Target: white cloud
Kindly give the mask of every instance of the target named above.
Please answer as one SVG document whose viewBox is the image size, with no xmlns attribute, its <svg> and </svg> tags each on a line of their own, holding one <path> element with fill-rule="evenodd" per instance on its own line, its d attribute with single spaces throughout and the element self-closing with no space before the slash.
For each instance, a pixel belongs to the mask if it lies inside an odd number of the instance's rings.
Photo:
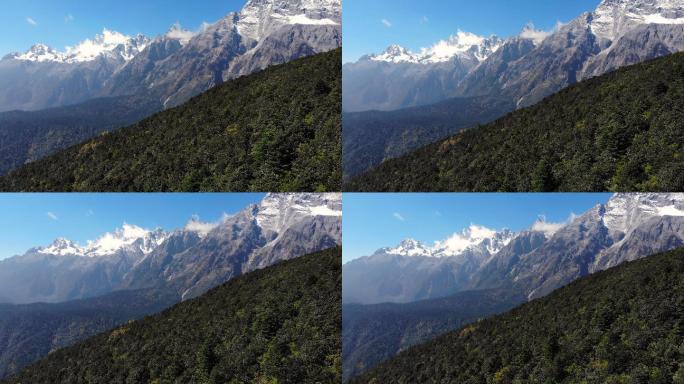
<svg viewBox="0 0 684 384">
<path fill-rule="evenodd" d="M 424 24 L 429 23 L 429 18 L 426 16 L 422 16 L 421 20 L 420 21 L 421 24 Z"/>
<path fill-rule="evenodd" d="M 74 16 L 71 14 L 67 14 L 69 15 L 66 15 L 64 19 L 66 23 L 67 23 L 71 22 L 75 20 Z"/>
<path fill-rule="evenodd" d="M 381 19 L 380 21 L 384 26 L 388 28 L 392 27 L 392 23 L 389 20 L 385 19 Z"/>
<path fill-rule="evenodd" d="M 94 215 L 94 211 L 92 209 L 88 209 L 90 210 L 86 211 L 86 217 L 89 217 Z"/>
<path fill-rule="evenodd" d="M 400 213 L 396 212 L 394 214 L 393 212 L 393 217 L 398 220 L 402 222 L 406 221 L 405 220 L 405 219 Z"/>
<path fill-rule="evenodd" d="M 551 237 L 558 231 L 574 221 L 577 215 L 572 212 L 566 221 L 558 223 L 548 222 L 546 219 L 545 215 L 539 215 L 537 221 L 532 225 L 531 230 L 535 231 L 544 232 L 547 237 Z"/>
<path fill-rule="evenodd" d="M 216 222 L 205 222 L 201 221 L 198 215 L 193 215 L 189 221 L 186 224 L 184 228 L 186 231 L 195 232 L 201 236 L 205 236 L 212 230 L 222 223 L 227 219 L 231 217 L 231 215 L 224 213 L 221 219 Z"/>
<path fill-rule="evenodd" d="M 47 215 L 49 219 L 56 221 L 58 220 L 58 216 L 54 213 L 52 212 L 47 212 Z"/>
<path fill-rule="evenodd" d="M 26 20 L 29 24 L 33 26 L 37 26 L 38 24 L 33 18 L 29 17 L 27 17 Z"/>
</svg>

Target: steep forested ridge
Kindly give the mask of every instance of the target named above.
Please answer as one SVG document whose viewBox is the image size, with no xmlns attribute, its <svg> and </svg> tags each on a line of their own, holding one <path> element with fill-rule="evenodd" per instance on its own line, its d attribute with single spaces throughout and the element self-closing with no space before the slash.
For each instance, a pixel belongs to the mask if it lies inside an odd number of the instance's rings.
<svg viewBox="0 0 684 384">
<path fill-rule="evenodd" d="M 161 103 L 150 98 L 134 97 L 116 97 L 91 100 L 80 104 L 37 111 L 16 111 L 0 113 L 0 176 L 31 161 L 37 160 L 65 148 L 75 145 L 96 135 L 132 124 L 162 109 Z"/>
<path fill-rule="evenodd" d="M 523 305 L 508 313 L 472 324 L 422 345 L 409 349 L 352 382 L 359 383 L 623 383 L 684 383 L 684 250 L 680 249 L 625 264 L 576 281 L 548 296 Z"/>
<path fill-rule="evenodd" d="M 121 291 L 93 298 L 54 304 L 26 304 L 22 305 L 0 304 L 0 378 L 16 373 L 31 363 L 45 357 L 51 352 L 117 326 L 130 320 L 140 318 L 146 315 L 158 312 L 180 301 L 180 297 L 170 291 L 152 289 L 135 291 Z"/>
<path fill-rule="evenodd" d="M 399 304 L 390 303 L 369 305 L 349 304 L 343 305 L 342 339 L 343 377 L 344 381 L 358 375 L 410 347 L 417 345 L 482 318 L 506 311 L 525 301 L 525 296 L 513 290 L 484 290 L 460 292 L 450 297 Z"/>
<path fill-rule="evenodd" d="M 9 379 L 4 383 L 339 383 L 341 379 L 341 248 L 336 248 L 289 261 L 236 278 L 198 298 L 185 302 L 156 315 L 131 323 L 56 352 Z"/>
<path fill-rule="evenodd" d="M 344 190 L 357 191 L 665 191 L 684 190 L 684 54 L 680 53 L 622 69 L 572 86 L 529 108 L 514 112 L 492 123 L 462 132 L 442 141 L 429 145 L 399 159 L 391 160 L 350 182 Z"/>
<path fill-rule="evenodd" d="M 269 68 L 259 73 L 228 82 L 192 99 L 182 106 L 159 113 L 132 126 L 96 138 L 25 166 L 0 179 L 0 189 L 7 191 L 299 191 L 332 191 L 341 189 L 341 49 Z"/>
<path fill-rule="evenodd" d="M 343 114 L 343 166 L 345 179 L 359 175 L 389 159 L 398 157 L 426 145 L 433 143 L 472 125 L 489 122 L 515 109 L 515 104 L 502 98 L 486 97 L 456 98 L 426 106 L 409 108 L 396 111 L 372 111 Z"/>
</svg>

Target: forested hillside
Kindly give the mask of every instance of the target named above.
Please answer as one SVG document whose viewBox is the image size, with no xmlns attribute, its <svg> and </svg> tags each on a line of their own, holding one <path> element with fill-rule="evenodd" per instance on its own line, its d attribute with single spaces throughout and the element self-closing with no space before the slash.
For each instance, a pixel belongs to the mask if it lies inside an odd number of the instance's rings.
<svg viewBox="0 0 684 384">
<path fill-rule="evenodd" d="M 368 305 L 349 304 L 343 306 L 342 339 L 343 377 L 345 381 L 354 377 L 410 347 L 427 341 L 445 333 L 459 328 L 468 323 L 508 310 L 525 301 L 525 296 L 513 290 L 484 290 L 460 292 L 449 297 L 402 304 L 391 303 Z"/>
<path fill-rule="evenodd" d="M 516 108 L 514 103 L 494 97 L 456 98 L 426 106 L 409 108 L 396 111 L 374 111 L 343 114 L 343 165 L 345 178 L 357 176 L 371 169 L 386 160 L 398 157 L 423 146 L 433 143 L 472 125 L 489 122 Z"/>
<path fill-rule="evenodd" d="M 289 261 L 236 278 L 198 298 L 180 304 L 161 313 L 120 327 L 54 353 L 4 383 L 300 383 L 339 383 L 341 379 L 341 248 L 336 248 Z"/>
<path fill-rule="evenodd" d="M 121 291 L 89 299 L 53 304 L 38 303 L 22 305 L 0 304 L 0 379 L 18 372 L 27 365 L 46 356 L 53 351 L 73 344 L 96 334 L 113 328 L 130 320 L 140 318 L 160 311 L 180 301 L 180 297 L 170 291 L 158 290 L 142 290 L 138 291 Z"/>
<path fill-rule="evenodd" d="M 352 191 L 663 191 L 684 190 L 684 54 L 680 53 L 622 69 L 572 86 L 529 108 L 514 112 L 492 123 L 467 130 L 436 143 L 429 145 L 399 159 L 391 160 L 350 182 L 345 189 Z"/>
<path fill-rule="evenodd" d="M 422 345 L 410 349 L 352 382 L 359 383 L 643 383 L 684 383 L 684 251 L 682 249 L 628 263 L 578 280 L 548 296 L 523 305 L 508 313 L 472 324 Z"/>
<path fill-rule="evenodd" d="M 9 191 L 328 191 L 341 189 L 341 49 L 294 61 L 228 82 L 192 99 L 182 106 L 159 113 L 134 125 L 96 138 L 25 166 L 0 179 L 0 190 Z"/>
<path fill-rule="evenodd" d="M 0 113 L 0 176 L 23 165 L 82 142 L 99 134 L 132 124 L 162 109 L 161 104 L 153 99 L 138 97 L 119 97 L 98 99 L 75 105 L 36 111 L 16 111 Z"/>
</svg>

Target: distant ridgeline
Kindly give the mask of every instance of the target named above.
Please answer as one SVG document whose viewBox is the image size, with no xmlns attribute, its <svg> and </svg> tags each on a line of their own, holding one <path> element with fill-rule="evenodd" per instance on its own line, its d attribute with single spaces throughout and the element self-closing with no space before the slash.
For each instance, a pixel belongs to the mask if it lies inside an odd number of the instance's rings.
<svg viewBox="0 0 684 384">
<path fill-rule="evenodd" d="M 600 77 L 587 80 L 565 89 L 535 105 L 512 113 L 492 123 L 462 132 L 397 159 L 389 160 L 367 173 L 349 182 L 344 190 L 355 191 L 661 191 L 684 190 L 684 52 L 621 69 Z"/>
<path fill-rule="evenodd" d="M 306 256 L 236 278 L 198 298 L 177 305 L 161 313 L 114 329 L 67 348 L 59 350 L 2 383 L 172 383 L 341 383 L 341 248 L 336 248 Z"/>
<path fill-rule="evenodd" d="M 548 296 L 523 305 L 508 313 L 471 324 L 427 343 L 407 350 L 355 380 L 351 383 L 424 383 L 433 382 L 468 383 L 684 383 L 684 249 L 624 264 L 576 281 Z"/>
<path fill-rule="evenodd" d="M 132 126 L 108 133 L 25 166 L 0 179 L 0 189 L 6 191 L 325 191 L 340 190 L 341 179 L 341 48 L 269 68 L 258 73 L 233 80 L 210 90 L 173 109 L 159 113 Z"/>
</svg>

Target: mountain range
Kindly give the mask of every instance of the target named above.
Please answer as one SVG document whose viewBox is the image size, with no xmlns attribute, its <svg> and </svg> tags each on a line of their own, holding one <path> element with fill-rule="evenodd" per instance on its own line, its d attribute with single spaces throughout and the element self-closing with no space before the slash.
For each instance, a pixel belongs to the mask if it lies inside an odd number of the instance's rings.
<svg viewBox="0 0 684 384">
<path fill-rule="evenodd" d="M 26 365 L 54 351 L 128 321 L 158 312 L 178 302 L 192 299 L 229 280 L 307 254 L 339 246 L 341 242 L 341 196 L 337 194 L 269 194 L 258 203 L 249 206 L 234 215 L 226 215 L 217 223 L 205 223 L 192 217 L 183 228 L 171 231 L 145 229 L 129 224 L 81 245 L 64 238 L 56 239 L 51 245 L 35 247 L 23 254 L 0 261 L 0 326 L 0 377 L 16 373 Z"/>
<path fill-rule="evenodd" d="M 684 5 L 675 0 L 603 0 L 594 11 L 584 13 L 577 18 L 548 32 L 536 30 L 533 25 L 525 26 L 519 35 L 504 40 L 496 36 L 485 37 L 462 31 L 415 54 L 398 45 L 392 45 L 383 54 L 363 56 L 358 62 L 344 65 L 344 111 L 351 112 L 365 110 L 392 110 L 437 102 L 452 97 L 478 96 L 490 94 L 502 94 L 515 99 L 518 106 L 528 106 L 572 83 L 609 72 L 617 68 L 683 50 L 682 35 L 684 31 Z"/>
<path fill-rule="evenodd" d="M 615 194 L 606 204 L 600 204 L 559 227 L 536 222 L 530 229 L 515 233 L 505 229 L 497 231 L 475 225 L 431 246 L 427 246 L 415 240 L 407 239 L 397 246 L 380 249 L 370 256 L 359 258 L 345 264 L 344 303 L 370 304 L 387 302 L 402 303 L 447 296 L 458 291 L 509 287 L 522 290 L 530 299 L 542 296 L 580 277 L 652 254 L 684 246 L 684 194 Z"/>
<path fill-rule="evenodd" d="M 684 379 L 682 323 L 683 316 L 681 306 L 684 301 L 684 251 L 678 249 L 667 253 L 651 256 L 582 278 L 546 297 L 527 303 L 501 315 L 470 323 L 432 341 L 407 350 L 350 382 L 355 383 L 420 383 L 424 382 L 493 383 L 527 383 L 542 382 L 565 383 L 590 382 L 598 383 L 643 382 L 678 383 Z"/>
<path fill-rule="evenodd" d="M 604 204 L 600 204 L 565 223 L 548 223 L 540 220 L 528 229 L 515 233 L 505 229 L 497 231 L 474 225 L 430 246 L 411 239 L 406 240 L 396 246 L 380 249 L 372 255 L 350 261 L 343 266 L 344 323 L 350 328 L 343 330 L 345 380 L 412 346 L 423 343 L 443 333 L 457 329 L 467 323 L 508 310 L 524 302 L 540 298 L 583 277 L 661 252 L 684 247 L 684 194 L 615 194 Z"/>
<path fill-rule="evenodd" d="M 191 219 L 185 228 L 172 231 L 149 230 L 128 224 L 113 232 L 104 234 L 82 246 L 67 239 L 58 239 L 49 245 L 30 249 L 25 254 L 0 261 L 0 295 L 4 302 L 16 304 L 42 302 L 53 303 L 99 296 L 114 291 L 168 286 L 184 299 L 195 297 L 209 289 L 234 277 L 296 256 L 339 245 L 341 241 L 341 197 L 337 194 L 269 194 L 258 204 L 253 205 L 212 225 L 203 225 Z"/>
<path fill-rule="evenodd" d="M 238 277 L 195 299 L 178 304 L 160 313 L 110 329 L 70 347 L 57 350 L 14 376 L 4 379 L 2 383 L 101 383 L 120 382 L 153 383 L 175 382 L 194 383 L 242 382 L 249 383 L 333 383 L 341 381 L 340 312 L 341 248 L 335 248 L 307 255 Z"/>
<path fill-rule="evenodd" d="M 552 31 L 538 31 L 528 24 L 519 35 L 504 40 L 495 36 L 485 37 L 460 31 L 452 37 L 416 54 L 394 44 L 384 54 L 364 56 L 355 63 L 346 63 L 343 67 L 343 110 L 347 113 L 375 110 L 390 111 L 411 107 L 429 105 L 449 99 L 480 98 L 480 103 L 489 110 L 484 114 L 476 107 L 477 113 L 465 121 L 472 124 L 485 123 L 514 110 L 532 105 L 572 84 L 631 65 L 684 50 L 684 7 L 680 2 L 668 0 L 603 0 L 594 11 L 584 13 L 568 23 L 559 25 Z M 361 172 L 391 158 L 428 144 L 434 136 L 444 137 L 467 127 L 462 118 L 440 127 L 425 140 L 413 140 L 412 125 L 396 127 L 392 135 L 378 134 L 376 145 L 367 149 L 373 154 L 360 153 L 355 155 L 374 159 Z M 360 124 L 361 128 L 345 125 L 344 130 L 353 132 L 369 125 L 387 126 L 397 119 L 388 116 L 386 121 L 378 121 L 377 115 L 362 115 L 343 118 L 350 125 Z M 360 135 L 352 135 L 344 144 L 345 148 L 364 148 L 368 138 Z M 348 167 L 345 162 L 346 176 L 353 176 L 359 172 L 354 165 Z M 403 145 L 397 148 L 397 138 L 408 137 Z M 427 131 L 433 127 L 428 121 L 422 128 Z"/>
<path fill-rule="evenodd" d="M 63 52 L 41 44 L 34 45 L 28 52 L 8 54 L 0 62 L 0 111 L 15 110 L 36 110 L 73 104 L 100 97 L 143 95 L 157 100 L 165 107 L 175 106 L 204 91 L 230 79 L 305 56 L 341 47 L 341 2 L 337 0 L 249 0 L 240 12 L 233 12 L 216 22 L 203 25 L 199 31 L 187 31 L 175 23 L 165 34 L 152 38 L 141 35 L 129 36 L 105 29 L 94 38 L 85 40 Z"/>
</svg>

